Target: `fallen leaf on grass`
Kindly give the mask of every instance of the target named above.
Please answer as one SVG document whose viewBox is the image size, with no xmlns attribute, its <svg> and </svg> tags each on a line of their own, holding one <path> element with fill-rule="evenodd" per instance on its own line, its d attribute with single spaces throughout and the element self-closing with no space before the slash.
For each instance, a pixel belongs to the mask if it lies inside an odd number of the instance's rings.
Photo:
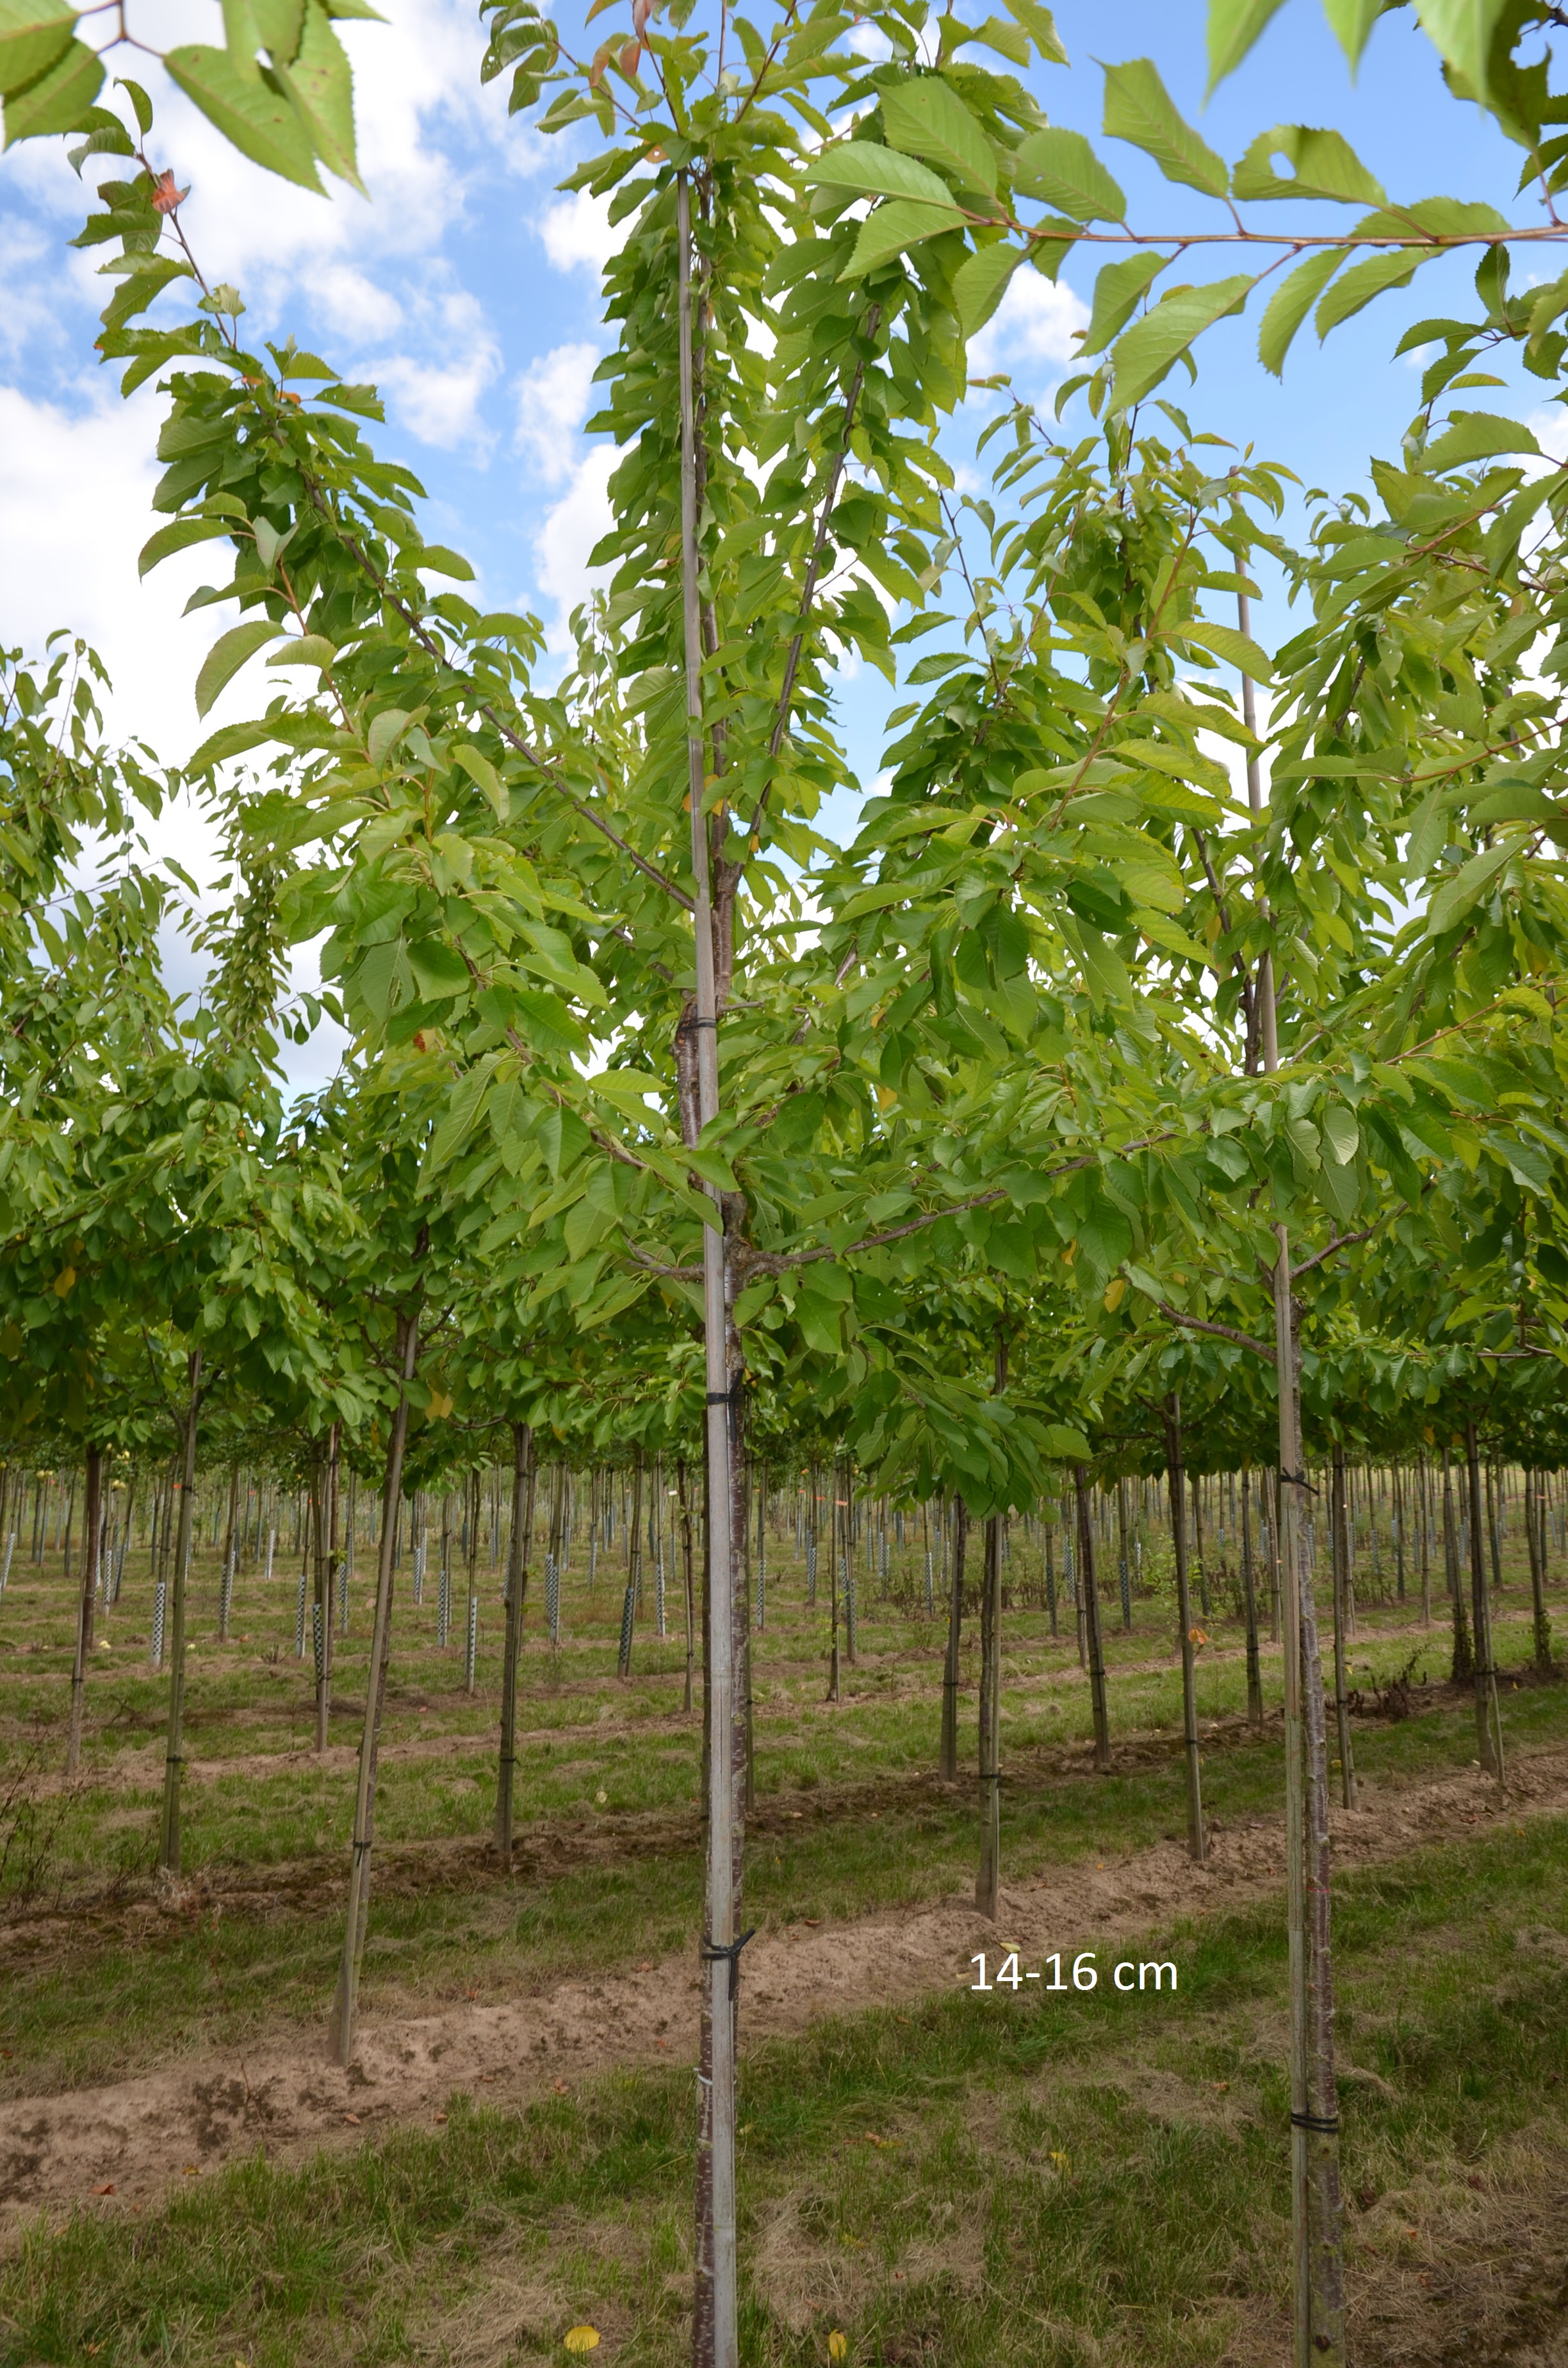
<svg viewBox="0 0 1568 2368">
<path fill-rule="evenodd" d="M 344 2117 L 347 2122 L 356 2127 L 361 2126 L 361 2117 L 350 2112 L 346 2112 Z"/>
<path fill-rule="evenodd" d="M 560 2096 L 564 2096 L 570 2093 L 568 2083 L 558 2079 L 553 2085 L 555 2093 Z"/>
<path fill-rule="evenodd" d="M 114 2182 L 110 2181 L 102 2184 L 95 2188 L 94 2194 L 100 2196 L 113 2196 L 116 2192 L 116 2187 Z"/>
<path fill-rule="evenodd" d="M 584 2353 L 598 2346 L 600 2340 L 599 2332 L 590 2326 L 584 2324 L 570 2328 L 563 2339 L 564 2348 L 573 2353 Z"/>
<path fill-rule="evenodd" d="M 444 2112 L 438 2112 L 435 2114 L 434 2119 L 437 2123 L 445 2123 L 448 2120 L 448 2115 Z"/>
</svg>

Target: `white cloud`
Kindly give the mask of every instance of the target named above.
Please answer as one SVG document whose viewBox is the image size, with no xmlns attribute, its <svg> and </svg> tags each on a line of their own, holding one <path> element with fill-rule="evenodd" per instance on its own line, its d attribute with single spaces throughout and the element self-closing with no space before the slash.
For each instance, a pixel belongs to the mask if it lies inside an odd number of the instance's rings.
<svg viewBox="0 0 1568 2368">
<path fill-rule="evenodd" d="M 1536 437 L 1543 451 L 1560 464 L 1568 460 L 1568 411 L 1558 405 L 1536 408 L 1528 415 L 1525 423 Z"/>
<path fill-rule="evenodd" d="M 588 343 L 572 343 L 555 348 L 532 364 L 517 383 L 517 440 L 546 484 L 562 484 L 580 458 L 574 449 L 575 438 L 590 407 L 592 377 L 599 359 L 598 349 Z"/>
<path fill-rule="evenodd" d="M 580 604 L 603 572 L 590 569 L 587 555 L 613 522 L 607 484 L 621 456 L 607 444 L 591 450 L 575 471 L 569 492 L 550 510 L 536 539 L 537 576 L 540 591 L 556 608 L 550 638 L 556 648 L 566 646 L 566 625 L 572 609 Z"/>
<path fill-rule="evenodd" d="M 557 270 L 567 271 L 581 266 L 600 273 L 623 243 L 627 230 L 609 222 L 609 200 L 581 189 L 557 199 L 546 211 L 538 226 L 549 260 Z"/>
<path fill-rule="evenodd" d="M 334 263 L 313 268 L 305 275 L 304 288 L 324 324 L 359 343 L 378 343 L 392 336 L 403 323 L 403 310 L 395 298 L 354 267 L 344 263 Z"/>
<path fill-rule="evenodd" d="M 1075 334 L 1086 328 L 1090 313 L 1081 298 L 1065 282 L 1050 280 L 1029 267 L 1016 271 L 995 314 L 970 347 L 971 375 L 982 376 L 1025 362 L 1044 362 L 1060 368 L 1077 359 Z"/>
<path fill-rule="evenodd" d="M 396 355 L 379 364 L 379 382 L 393 396 L 399 416 L 426 443 L 448 449 L 472 442 L 486 446 L 490 438 L 478 411 L 481 398 L 501 367 L 497 345 L 478 302 L 464 291 L 455 290 L 438 300 L 432 309 L 439 325 L 436 342 L 440 352 L 456 354 L 457 359 L 425 362 L 407 355 Z"/>
</svg>

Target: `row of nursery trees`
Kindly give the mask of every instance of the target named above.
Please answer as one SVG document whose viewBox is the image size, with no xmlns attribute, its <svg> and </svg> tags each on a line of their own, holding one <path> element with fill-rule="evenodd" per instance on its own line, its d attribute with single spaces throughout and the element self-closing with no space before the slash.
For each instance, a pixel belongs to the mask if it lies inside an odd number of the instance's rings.
<svg viewBox="0 0 1568 2368">
<path fill-rule="evenodd" d="M 241 1407 L 381 1494 L 365 1731 L 335 2044 L 351 2047 L 375 1803 L 375 1711 L 392 1646 L 397 1507 L 453 1462 L 453 1431 L 502 1424 L 511 1565 L 504 1694 L 512 1696 L 532 1440 L 686 1459 L 704 1497 L 708 1882 L 699 2098 L 695 2356 L 733 2368 L 747 1457 L 841 1449 L 880 1496 L 959 1500 L 982 1577 L 982 1772 L 995 1773 L 1003 1522 L 1069 1470 L 1084 1490 L 1162 1463 L 1179 1508 L 1187 1439 L 1217 1468 L 1276 1474 L 1284 1650 L 1297 2362 L 1344 2358 L 1338 2109 L 1334 2078 L 1327 1719 L 1315 1600 L 1302 1560 L 1309 1459 L 1449 1458 L 1469 1514 L 1472 1645 L 1486 1757 L 1500 1766 L 1483 1543 L 1483 1457 L 1554 1471 L 1567 1257 L 1560 774 L 1567 477 L 1515 419 L 1463 406 L 1511 355 L 1554 383 L 1568 305 L 1553 196 L 1564 170 L 1546 64 L 1519 61 L 1551 8 L 1421 0 L 1456 103 L 1483 109 L 1521 154 L 1529 220 L 1449 198 L 1390 197 L 1338 133 L 1285 121 L 1232 165 L 1178 111 L 1146 60 L 1104 68 L 1104 131 L 1153 161 L 1171 207 L 1141 227 L 1103 154 L 1049 121 L 1040 88 L 1067 68 L 1039 0 L 977 25 L 914 0 L 792 1 L 770 22 L 722 1 L 603 0 L 608 38 L 577 58 L 530 0 L 485 0 L 484 76 L 546 131 L 598 131 L 566 185 L 607 200 L 623 242 L 605 274 L 604 406 L 591 425 L 623 449 L 597 554 L 608 586 L 578 617 L 575 660 L 557 681 L 536 620 L 480 611 L 461 554 L 426 541 L 419 487 L 369 425 L 381 416 L 328 359 L 248 336 L 150 104 L 106 72 L 69 10 L 11 11 L 0 66 L 7 137 L 73 135 L 77 168 L 110 159 L 80 243 L 102 250 L 113 289 L 97 347 L 124 386 L 163 375 L 161 524 L 142 565 L 210 544 L 233 572 L 196 597 L 239 609 L 195 684 L 203 712 L 251 659 L 287 671 L 255 722 L 215 733 L 177 783 L 145 752 L 104 748 L 79 649 L 8 663 L 3 837 L 5 1431 L 79 1460 L 95 1542 L 107 1457 L 177 1462 L 175 1572 L 187 1568 L 202 1441 Z M 1156 390 L 1211 324 L 1260 305 L 1270 369 L 1312 315 L 1319 335 L 1449 257 L 1455 311 L 1408 331 L 1426 356 L 1420 409 L 1369 492 L 1308 502 L 1286 533 L 1288 471 L 1195 430 Z M 225 14 L 226 47 L 172 51 L 168 74 L 258 166 L 357 178 L 347 57 L 334 26 L 363 0 L 273 0 Z M 993 484 L 960 495 L 950 457 L 969 342 L 1019 272 L 1100 255 L 1080 393 L 1092 425 L 1063 441 L 1054 421 L 988 393 L 982 447 Z M 218 910 L 187 924 L 210 964 L 194 1008 L 176 1007 L 157 951 L 189 889 L 137 858 L 135 817 L 183 786 L 210 800 L 232 857 Z M 850 780 L 832 702 L 850 654 L 906 689 L 851 846 L 819 832 L 822 801 Z M 340 1076 L 287 1105 L 276 1050 L 317 1008 L 284 994 L 290 948 L 320 939 Z M 1278 0 L 1213 0 L 1210 80 L 1249 51 Z M 1270 656 L 1250 632 L 1266 565 L 1295 603 L 1293 633 Z M 1328 6 L 1354 62 L 1376 9 Z M 184 1628 L 171 1605 L 171 1736 L 178 1743 Z M 163 1854 L 178 1849 L 178 1748 L 171 1756 Z M 998 1866 L 996 1783 L 985 1789 L 985 1865 Z"/>
</svg>

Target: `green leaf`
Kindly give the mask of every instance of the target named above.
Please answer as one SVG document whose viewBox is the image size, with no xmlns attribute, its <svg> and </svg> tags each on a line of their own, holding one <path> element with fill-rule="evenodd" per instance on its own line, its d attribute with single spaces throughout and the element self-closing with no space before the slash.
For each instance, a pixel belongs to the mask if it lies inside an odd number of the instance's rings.
<svg viewBox="0 0 1568 2368">
<path fill-rule="evenodd" d="M 1494 35 L 1505 12 L 1506 0 L 1415 0 L 1415 12 L 1421 25 L 1447 63 L 1467 81 L 1474 91 L 1484 96 L 1487 89 L 1489 54 Z"/>
<path fill-rule="evenodd" d="M 843 188 L 863 195 L 909 198 L 950 206 L 950 191 L 938 176 L 913 157 L 877 142 L 854 139 L 825 149 L 814 159 L 803 177 L 806 186 Z"/>
<path fill-rule="evenodd" d="M 492 804 L 499 819 L 506 820 L 509 811 L 509 795 L 489 759 L 479 750 L 467 742 L 458 741 L 452 745 L 450 752 L 454 763 L 468 775 Z"/>
<path fill-rule="evenodd" d="M 1003 239 L 980 247 L 969 256 L 955 275 L 952 283 L 954 302 L 960 326 L 966 337 L 973 336 L 994 313 L 1017 265 L 1024 259 L 1022 252 Z"/>
<path fill-rule="evenodd" d="M 1265 684 L 1273 678 L 1273 663 L 1255 640 L 1236 630 L 1202 620 L 1181 626 L 1182 637 L 1212 653 L 1255 680 Z"/>
<path fill-rule="evenodd" d="M 176 520 L 156 531 L 143 546 L 139 555 L 138 567 L 139 576 L 143 576 L 165 558 L 177 552 L 210 540 L 231 535 L 234 531 L 230 521 L 217 518 L 188 518 Z"/>
<path fill-rule="evenodd" d="M 198 675 L 195 694 L 198 715 L 205 715 L 227 684 L 248 659 L 266 644 L 278 640 L 281 629 L 272 619 L 253 617 L 225 632 L 210 651 Z"/>
<path fill-rule="evenodd" d="M 366 744 L 370 765 L 378 769 L 385 764 L 392 749 L 410 722 L 408 712 L 391 707 L 376 715 L 369 726 Z"/>
<path fill-rule="evenodd" d="M 1048 1423 L 1042 1426 L 1039 1437 L 1039 1448 L 1043 1458 L 1054 1463 L 1076 1463 L 1088 1461 L 1093 1452 L 1083 1433 L 1070 1426 L 1057 1423 Z"/>
<path fill-rule="evenodd" d="M 1328 290 L 1318 305 L 1313 323 L 1320 340 L 1336 326 L 1390 288 L 1407 284 L 1421 262 L 1429 259 L 1426 255 L 1406 250 L 1374 256 L 1350 268 Z"/>
<path fill-rule="evenodd" d="M 895 199 L 880 206 L 862 224 L 849 263 L 839 278 L 846 280 L 880 267 L 925 239 L 960 225 L 965 218 L 957 207 L 941 208 L 912 200 Z"/>
<path fill-rule="evenodd" d="M 1123 221 L 1126 212 L 1125 194 L 1081 133 L 1056 126 L 1029 134 L 1014 155 L 1015 185 L 1022 194 L 1037 198 L 1074 221 Z"/>
<path fill-rule="evenodd" d="M 995 159 L 983 130 L 948 82 L 938 75 L 929 74 L 881 92 L 881 111 L 885 138 L 893 148 L 935 162 L 961 185 L 994 195 L 997 180 Z"/>
<path fill-rule="evenodd" d="M 1210 69 L 1208 95 L 1244 60 L 1283 0 L 1210 0 L 1207 31 L 1207 41 Z"/>
<path fill-rule="evenodd" d="M 1006 0 L 1009 12 L 1028 34 L 1042 62 L 1069 65 L 1070 60 L 1059 35 L 1051 13 L 1036 0 Z"/>
<path fill-rule="evenodd" d="M 243 72 L 224 50 L 189 44 L 166 52 L 164 62 L 174 82 L 242 154 L 285 178 L 318 193 L 324 193 L 312 156 L 311 142 L 292 104 L 258 73 L 253 76 Z"/>
<path fill-rule="evenodd" d="M 351 66 L 319 0 L 308 0 L 299 51 L 290 64 L 276 62 L 278 77 L 293 104 L 317 156 L 328 169 L 363 194 L 356 157 Z"/>
<path fill-rule="evenodd" d="M 68 49 L 77 13 L 62 0 L 0 0 L 0 94 L 7 97 L 43 74 Z"/>
<path fill-rule="evenodd" d="M 1445 432 L 1422 455 L 1418 466 L 1423 472 L 1435 472 L 1504 453 L 1521 452 L 1540 458 L 1540 447 L 1531 430 L 1522 422 L 1486 413 L 1461 411 L 1452 414 Z"/>
<path fill-rule="evenodd" d="M 1265 368 L 1279 377 L 1289 347 L 1310 310 L 1343 259 L 1344 250 L 1329 249 L 1297 266 L 1276 290 L 1265 311 L 1259 326 L 1258 356 Z"/>
<path fill-rule="evenodd" d="M 299 51 L 308 0 L 247 0 L 258 43 L 268 51 L 276 65 L 290 64 Z"/>
<path fill-rule="evenodd" d="M 1152 156 L 1166 178 L 1221 199 L 1229 193 L 1229 176 L 1225 165 L 1176 110 L 1152 60 L 1141 59 L 1105 68 L 1105 103 L 1103 127 L 1108 135 L 1120 138 Z"/>
<path fill-rule="evenodd" d="M 1388 0 L 1324 0 L 1324 13 L 1353 69 L 1358 65 L 1371 30 L 1384 10 Z"/>
<path fill-rule="evenodd" d="M 1433 897 L 1426 915 L 1427 936 L 1437 938 L 1456 925 L 1478 903 L 1495 874 L 1522 848 L 1518 837 L 1511 837 L 1471 857 Z"/>
<path fill-rule="evenodd" d="M 1327 1105 L 1321 1114 L 1322 1132 L 1334 1160 L 1341 1166 L 1348 1165 L 1355 1158 L 1360 1144 L 1359 1128 L 1353 1110 L 1345 1103 L 1334 1102 Z"/>
<path fill-rule="evenodd" d="M 1142 294 L 1171 259 L 1154 252 L 1143 252 L 1103 267 L 1096 276 L 1090 323 L 1081 350 L 1085 357 L 1100 352 L 1115 338 L 1133 313 Z"/>
<path fill-rule="evenodd" d="M 458 581 L 474 581 L 474 570 L 466 558 L 445 546 L 437 544 L 426 544 L 418 552 L 413 562 L 416 572 L 432 572 Z"/>
<path fill-rule="evenodd" d="M 1220 318 L 1241 310 L 1255 282 L 1253 276 L 1240 275 L 1218 282 L 1167 290 L 1153 309 L 1123 334 L 1114 348 L 1113 405 L 1124 409 L 1137 402 L 1158 383 L 1197 336 Z"/>
<path fill-rule="evenodd" d="M 323 669 L 332 666 L 338 655 L 336 646 L 325 636 L 312 633 L 287 637 L 267 661 L 270 667 L 301 665 Z"/>
<path fill-rule="evenodd" d="M 103 66 L 95 52 L 84 43 L 73 39 L 49 67 L 23 88 L 8 94 L 4 101 L 5 145 L 7 149 L 21 140 L 79 130 L 104 81 Z"/>
<path fill-rule="evenodd" d="M 1380 206 L 1387 204 L 1385 191 L 1340 134 L 1335 131 L 1286 124 L 1261 134 L 1250 145 L 1233 175 L 1233 193 L 1239 200 L 1253 201 L 1303 198 Z M 1288 158 L 1292 169 L 1290 175 L 1277 175 L 1272 165 L 1276 154 Z"/>
</svg>

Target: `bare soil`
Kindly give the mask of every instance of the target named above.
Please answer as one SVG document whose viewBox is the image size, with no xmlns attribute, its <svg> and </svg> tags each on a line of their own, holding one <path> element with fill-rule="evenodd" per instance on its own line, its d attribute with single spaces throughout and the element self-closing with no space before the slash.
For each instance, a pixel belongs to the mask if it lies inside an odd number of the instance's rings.
<svg viewBox="0 0 1568 2368">
<path fill-rule="evenodd" d="M 324 2031 L 235 2053 L 189 2055 L 142 2077 L 102 2088 L 13 2100 L 0 2108 L 0 2229 L 14 2233 L 26 2215 L 94 2204 L 106 2211 L 144 2211 L 176 2182 L 256 2150 L 285 2159 L 319 2146 L 351 2146 L 370 2131 L 439 2119 L 455 2090 L 514 2105 L 612 2068 L 694 2060 L 699 1988 L 694 1963 L 685 1954 L 611 1975 L 568 1980 L 539 1994 L 366 2022 L 354 2065 L 346 2072 L 325 2062 Z M 1113 1952 L 1183 1918 L 1232 1911 L 1278 1893 L 1283 1876 L 1283 1826 L 1262 1818 L 1213 1831 L 1210 1865 L 1197 1869 L 1177 1842 L 1052 1871 L 1040 1882 L 1006 1891 L 1000 1924 L 989 1923 L 961 1896 L 909 1911 L 758 1934 L 743 1959 L 744 2029 L 747 2046 L 799 2032 L 830 2014 L 914 1999 L 970 1984 L 975 1951 L 1016 1944 L 1036 1962 L 1055 1950 Z M 1429 1842 L 1471 1835 L 1499 1816 L 1517 1822 L 1568 1805 L 1568 1748 L 1518 1757 L 1506 1795 L 1471 1770 L 1406 1787 L 1362 1785 L 1362 1807 L 1334 1816 L 1335 1860 L 1344 1866 L 1388 1861 Z M 199 1912 L 203 1894 L 195 1886 L 167 1896 L 169 1913 Z M 1528 2368 L 1557 2368 L 1556 2355 L 1538 2350 Z M 1448 2352 L 1405 2351 L 1399 2358 L 1447 2358 Z"/>
</svg>

